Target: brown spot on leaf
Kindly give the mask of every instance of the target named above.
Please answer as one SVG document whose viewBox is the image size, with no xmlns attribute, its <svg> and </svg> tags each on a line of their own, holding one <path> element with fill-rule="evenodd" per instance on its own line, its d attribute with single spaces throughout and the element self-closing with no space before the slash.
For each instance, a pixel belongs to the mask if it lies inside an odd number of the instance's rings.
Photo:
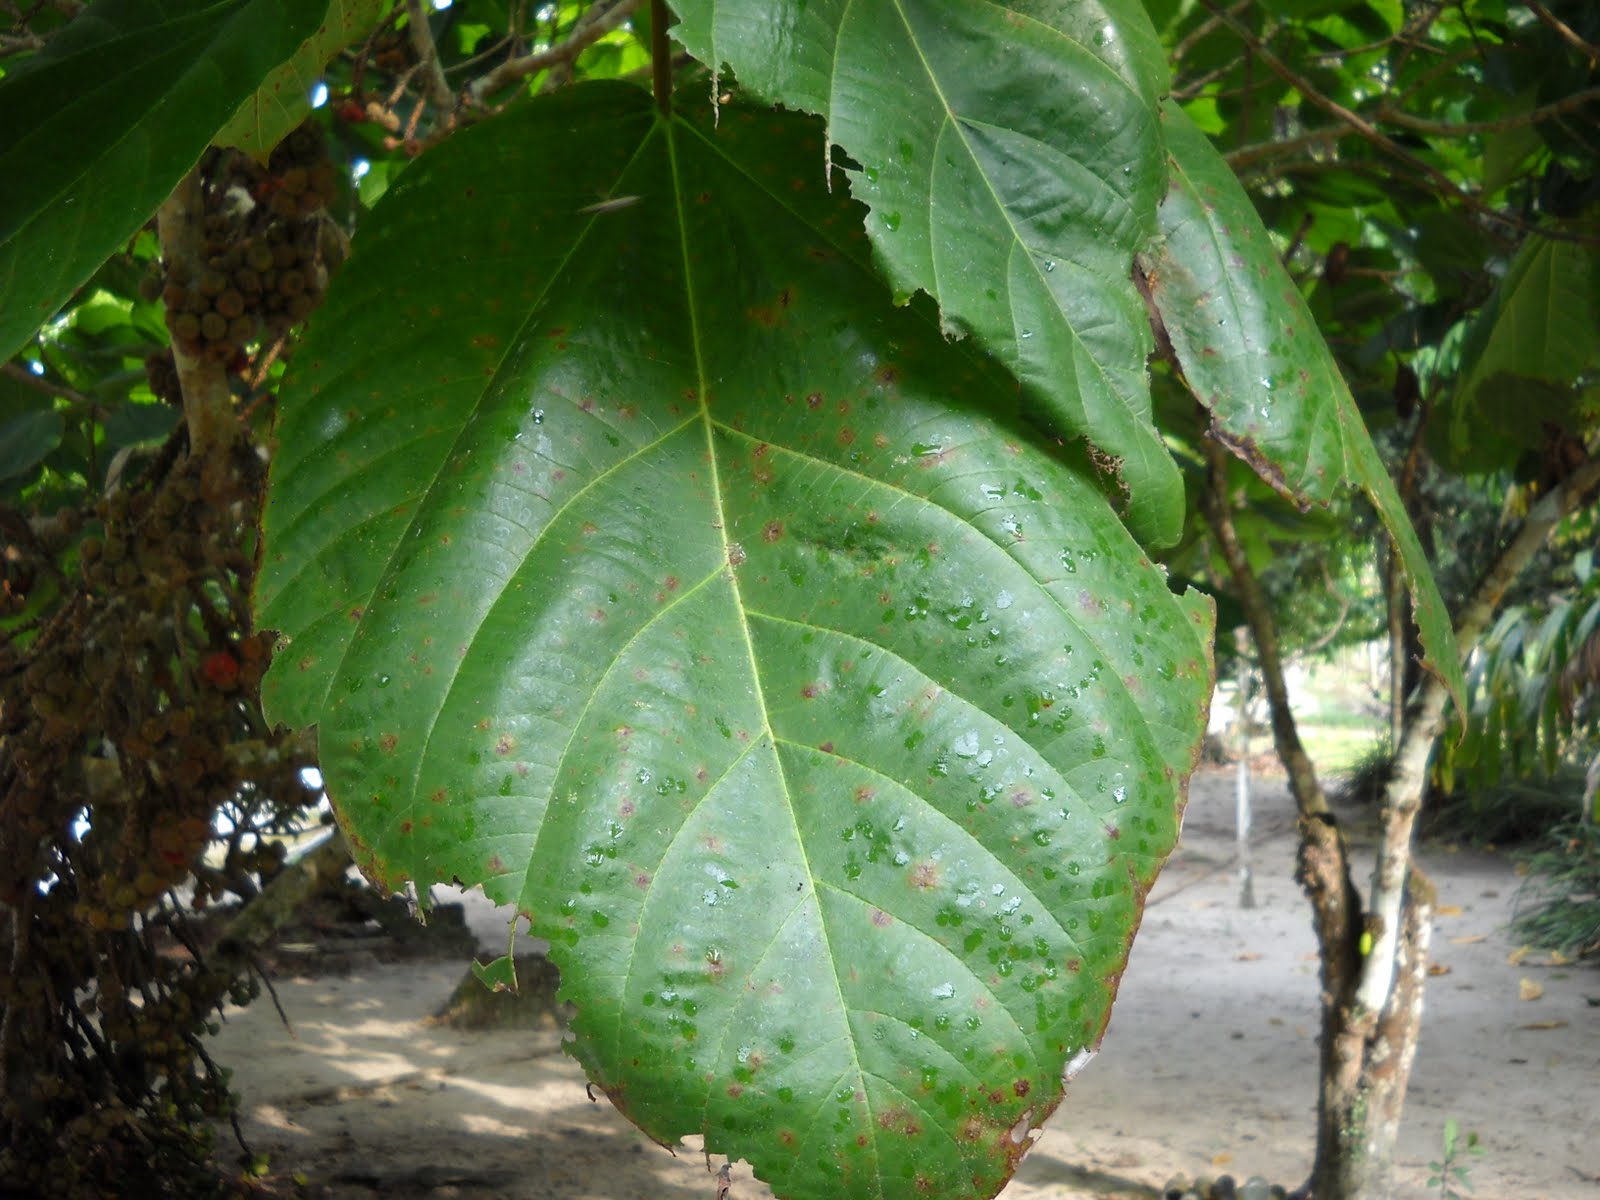
<svg viewBox="0 0 1600 1200">
<path fill-rule="evenodd" d="M 857 803 L 869 803 L 875 796 L 875 789 L 867 785 L 861 785 L 856 788 L 854 796 Z"/>
<path fill-rule="evenodd" d="M 762 539 L 768 543 L 774 543 L 782 538 L 784 531 L 784 525 L 781 520 L 773 519 L 766 523 L 762 531 Z"/>
<path fill-rule="evenodd" d="M 408 819 L 402 821 L 399 826 L 400 830 L 403 834 L 410 834 L 413 829 L 413 822 Z"/>
<path fill-rule="evenodd" d="M 935 889 L 940 884 L 941 873 L 936 863 L 926 860 L 915 864 L 909 874 L 909 882 L 914 889 L 926 891 Z"/>
<path fill-rule="evenodd" d="M 501 875 L 507 873 L 507 868 L 503 859 L 498 855 L 491 855 L 485 864 L 485 868 L 488 873 L 494 875 Z"/>
<path fill-rule="evenodd" d="M 850 446 L 856 439 L 856 434 L 854 430 L 849 427 L 842 427 L 837 435 L 837 441 L 842 446 Z"/>
<path fill-rule="evenodd" d="M 806 699 L 815 699 L 818 695 L 820 690 L 819 685 L 812 683 L 808 683 L 801 688 L 801 695 Z"/>
<path fill-rule="evenodd" d="M 1012 1090 L 1018 1098 L 1026 1097 L 1031 1089 L 1031 1082 L 1025 1078 L 1014 1081 Z"/>
<path fill-rule="evenodd" d="M 871 920 L 873 925 L 880 928 L 889 926 L 892 922 L 892 917 L 879 908 L 873 908 L 871 915 Z"/>
<path fill-rule="evenodd" d="M 516 743 L 514 739 L 508 734 L 502 733 L 495 743 L 495 753 L 502 756 L 509 754 L 515 749 Z"/>
<path fill-rule="evenodd" d="M 813 410 L 819 409 L 823 402 L 823 395 L 819 392 L 812 392 L 807 394 L 806 399 L 807 406 Z"/>
<path fill-rule="evenodd" d="M 494 349 L 499 343 L 499 337 L 490 333 L 480 333 L 470 338 L 472 346 L 482 349 Z"/>
<path fill-rule="evenodd" d="M 396 734 L 391 732 L 382 734 L 379 740 L 380 746 L 385 753 L 393 753 L 397 747 L 398 739 Z"/>
<path fill-rule="evenodd" d="M 435 804 L 443 804 L 447 798 L 448 792 L 446 788 L 441 787 L 435 790 L 429 797 L 430 801 Z"/>
</svg>

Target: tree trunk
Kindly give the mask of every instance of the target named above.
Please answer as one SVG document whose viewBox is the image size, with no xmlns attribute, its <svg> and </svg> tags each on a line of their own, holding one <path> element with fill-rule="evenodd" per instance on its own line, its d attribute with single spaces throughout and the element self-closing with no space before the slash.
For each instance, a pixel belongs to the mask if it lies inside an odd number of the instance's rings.
<svg viewBox="0 0 1600 1200">
<path fill-rule="evenodd" d="M 1428 677 L 1408 711 L 1382 802 L 1383 833 L 1367 911 L 1352 879 L 1347 846 L 1300 739 L 1289 701 L 1272 610 L 1237 538 L 1226 481 L 1226 455 L 1220 446 L 1208 442 L 1209 482 L 1201 503 L 1251 629 L 1271 710 L 1275 743 L 1297 802 L 1301 840 L 1298 875 L 1312 905 L 1321 961 L 1321 1053 L 1316 1155 L 1310 1180 L 1298 1194 L 1306 1200 L 1387 1200 L 1393 1193 L 1393 1154 L 1420 1031 L 1434 900 L 1432 885 L 1412 861 L 1414 832 L 1432 747 L 1442 730 L 1448 696 L 1441 679 Z M 1600 480 L 1594 447 L 1587 462 L 1535 505 L 1464 607 L 1455 627 L 1458 649 L 1465 656 L 1487 628 L 1509 585 L 1562 519 Z"/>
</svg>

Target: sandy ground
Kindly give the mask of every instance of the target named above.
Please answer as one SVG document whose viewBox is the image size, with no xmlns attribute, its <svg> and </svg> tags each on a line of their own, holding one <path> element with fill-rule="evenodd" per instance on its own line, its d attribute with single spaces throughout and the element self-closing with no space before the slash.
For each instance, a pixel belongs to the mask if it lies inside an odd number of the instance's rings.
<svg viewBox="0 0 1600 1200">
<path fill-rule="evenodd" d="M 1196 775 L 1182 844 L 1155 888 L 1100 1055 L 1077 1079 L 1003 1198 L 1149 1197 L 1175 1172 L 1263 1176 L 1291 1187 L 1303 1180 L 1311 1158 L 1316 1084 L 1316 962 L 1306 903 L 1292 879 L 1294 842 L 1290 803 L 1280 780 L 1255 780 L 1254 908 L 1241 908 L 1234 831 L 1234 776 L 1230 768 Z M 244 1097 L 243 1128 L 253 1149 L 269 1153 L 274 1172 L 305 1174 L 309 1194 L 342 1200 L 466 1197 L 499 1200 L 711 1200 L 715 1190 L 703 1158 L 688 1148 L 675 1158 L 646 1139 L 604 1103 L 590 1103 L 581 1074 L 552 1030 L 465 1033 L 426 1022 L 463 976 L 462 961 L 357 964 L 349 973 L 275 980 L 293 1035 L 265 999 L 228 1020 L 214 1047 Z M 1425 1024 L 1398 1154 L 1402 1197 L 1421 1197 L 1446 1118 L 1478 1134 L 1486 1153 L 1467 1162 L 1476 1197 L 1528 1200 L 1600 1196 L 1600 975 L 1592 967 L 1543 965 L 1536 954 L 1516 963 L 1508 924 L 1521 882 L 1504 856 L 1434 848 L 1422 857 L 1438 887 L 1440 908 Z M 467 916 L 491 953 L 504 952 L 504 921 L 477 896 Z M 771 1194 L 738 1163 L 731 1200 L 758 1200 Z"/>
</svg>

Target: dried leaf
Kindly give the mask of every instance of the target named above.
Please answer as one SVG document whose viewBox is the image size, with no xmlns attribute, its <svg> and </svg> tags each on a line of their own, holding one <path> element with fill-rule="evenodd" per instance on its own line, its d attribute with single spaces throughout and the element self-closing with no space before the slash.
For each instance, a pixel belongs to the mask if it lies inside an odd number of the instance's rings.
<svg viewBox="0 0 1600 1200">
<path fill-rule="evenodd" d="M 1464 910 L 1461 905 L 1450 904 L 1439 906 L 1435 911 L 1436 917 L 1454 917 L 1463 915 Z"/>
<path fill-rule="evenodd" d="M 1479 933 L 1479 934 L 1464 935 L 1451 938 L 1450 943 L 1459 945 L 1478 944 L 1487 940 L 1488 934 Z"/>
<path fill-rule="evenodd" d="M 1251 962 L 1260 960 L 1263 956 L 1260 952 L 1240 952 L 1234 956 L 1234 961 L 1241 962 Z"/>
<path fill-rule="evenodd" d="M 1540 999 L 1544 993 L 1544 985 L 1525 977 L 1519 981 L 1519 996 L 1521 1000 L 1532 1001 Z"/>
<path fill-rule="evenodd" d="M 1532 953 L 1532 947 L 1525 944 L 1514 950 L 1507 958 L 1508 965 L 1516 966 L 1521 965 L 1524 960 Z"/>
<path fill-rule="evenodd" d="M 1552 1030 L 1567 1027 L 1570 1022 L 1562 1019 L 1550 1019 L 1522 1024 L 1517 1027 L 1522 1030 L 1537 1031 Z"/>
<path fill-rule="evenodd" d="M 1213 1165 L 1219 1166 L 1226 1165 L 1232 1162 L 1233 1158 L 1232 1154 L 1228 1152 L 1222 1152 L 1212 1156 L 1209 1162 Z"/>
<path fill-rule="evenodd" d="M 1446 964 L 1436 962 L 1428 964 L 1428 976 L 1437 977 L 1447 975 L 1452 972 L 1452 968 Z"/>
</svg>

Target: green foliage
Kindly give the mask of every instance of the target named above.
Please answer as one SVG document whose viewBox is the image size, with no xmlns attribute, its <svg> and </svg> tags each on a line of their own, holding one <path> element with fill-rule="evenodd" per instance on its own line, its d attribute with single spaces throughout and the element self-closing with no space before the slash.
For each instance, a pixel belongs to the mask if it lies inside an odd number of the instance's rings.
<svg viewBox="0 0 1600 1200">
<path fill-rule="evenodd" d="M 1574 958 L 1600 954 L 1600 823 L 1592 819 L 1567 821 L 1549 830 L 1541 847 L 1522 857 L 1529 873 L 1512 930 L 1529 944 Z"/>
<path fill-rule="evenodd" d="M 102 262 L 135 233 L 195 162 L 236 107 L 314 30 L 326 11 L 326 0 L 244 0 L 175 6 L 152 0 L 101 0 L 51 42 L 46 50 L 0 80 L 0 176 L 11 182 L 0 195 L 0 359 L 11 356 Z"/>
<path fill-rule="evenodd" d="M 1462 351 L 1462 367 L 1453 399 L 1440 426 L 1441 450 L 1459 469 L 1478 472 L 1514 466 L 1522 456 L 1536 454 L 1546 444 L 1550 432 L 1582 427 L 1586 401 L 1584 389 L 1588 374 L 1600 363 L 1600 276 L 1595 248 L 1557 240 L 1530 240 L 1519 251 L 1488 301 L 1468 329 Z M 1499 430 L 1501 437 L 1484 438 L 1484 429 Z"/>
<path fill-rule="evenodd" d="M 829 141 L 849 156 L 852 194 L 869 207 L 866 228 L 886 280 L 901 298 L 922 290 L 937 299 L 946 330 L 973 335 L 1019 378 L 1028 397 L 1068 434 L 1088 438 L 1108 457 L 1130 499 L 1124 518 L 1140 540 L 1161 547 L 1176 540 L 1184 511 L 1181 479 L 1151 420 L 1145 364 L 1153 343 L 1126 265 L 1154 234 L 1154 207 L 1165 181 L 1156 111 L 1167 75 L 1153 32 L 1135 0 L 1027 7 L 1026 17 L 1001 5 L 976 6 L 959 0 L 923 4 L 810 7 L 801 0 L 679 0 L 675 37 L 706 66 L 730 65 L 740 85 L 763 99 L 824 116 Z"/>
<path fill-rule="evenodd" d="M 1600 681 L 1600 572 L 1595 571 L 1593 550 L 1587 547 L 1574 554 L 1569 582 L 1563 588 L 1556 582 L 1541 596 L 1506 607 L 1483 642 L 1468 674 L 1467 732 L 1461 741 L 1443 746 L 1437 770 L 1443 788 L 1475 794 L 1513 780 L 1554 776 L 1563 765 L 1574 765 L 1579 772 L 1600 750 L 1600 705 L 1595 700 Z"/>
</svg>

